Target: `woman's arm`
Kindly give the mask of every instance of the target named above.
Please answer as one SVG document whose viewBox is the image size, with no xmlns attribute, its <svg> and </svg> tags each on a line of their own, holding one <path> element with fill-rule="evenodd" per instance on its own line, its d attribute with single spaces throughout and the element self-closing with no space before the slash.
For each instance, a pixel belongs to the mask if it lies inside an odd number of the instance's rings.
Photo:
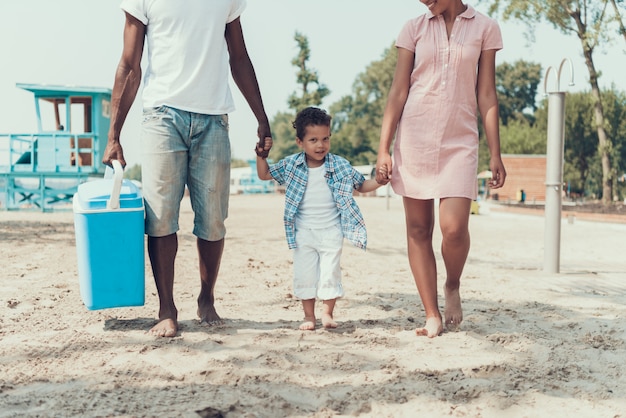
<svg viewBox="0 0 626 418">
<path fill-rule="evenodd" d="M 390 148 L 396 132 L 397 126 L 403 111 L 408 96 L 410 85 L 410 79 L 413 68 L 415 56 L 413 52 L 403 48 L 397 48 L 398 56 L 392 84 L 388 95 L 381 128 L 378 156 L 376 166 L 376 178 L 381 182 L 390 179 L 392 172 L 392 164 L 390 154 Z M 381 172 L 381 168 L 386 165 L 387 170 Z"/>
<path fill-rule="evenodd" d="M 495 76 L 495 60 L 496 50 L 484 50 L 481 54 L 478 65 L 477 98 L 479 110 L 481 115 L 491 158 L 490 161 L 490 168 L 492 172 L 492 179 L 489 184 L 491 188 L 499 188 L 503 186 L 506 178 L 506 172 L 501 159 L 499 128 L 499 109 L 496 89 Z"/>
</svg>

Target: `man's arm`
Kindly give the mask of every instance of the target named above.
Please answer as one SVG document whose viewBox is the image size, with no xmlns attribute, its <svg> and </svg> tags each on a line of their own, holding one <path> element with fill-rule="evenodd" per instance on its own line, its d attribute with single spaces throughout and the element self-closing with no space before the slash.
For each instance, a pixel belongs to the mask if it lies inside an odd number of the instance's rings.
<svg viewBox="0 0 626 418">
<path fill-rule="evenodd" d="M 259 140 L 258 148 L 264 149 L 264 140 L 271 137 L 271 132 L 267 116 L 264 107 L 254 68 L 248 54 L 244 39 L 240 18 L 238 18 L 226 25 L 225 37 L 228 47 L 230 58 L 230 67 L 233 78 L 249 105 L 258 122 L 258 128 L 257 133 Z"/>
<path fill-rule="evenodd" d="M 134 101 L 141 82 L 141 60 L 143 51 L 146 27 L 138 20 L 127 13 L 123 36 L 123 52 L 116 71 L 111 101 L 111 118 L 107 145 L 105 149 L 102 162 L 111 167 L 111 160 L 118 160 L 124 167 L 126 164 L 120 142 L 120 132 L 130 109 Z"/>
</svg>

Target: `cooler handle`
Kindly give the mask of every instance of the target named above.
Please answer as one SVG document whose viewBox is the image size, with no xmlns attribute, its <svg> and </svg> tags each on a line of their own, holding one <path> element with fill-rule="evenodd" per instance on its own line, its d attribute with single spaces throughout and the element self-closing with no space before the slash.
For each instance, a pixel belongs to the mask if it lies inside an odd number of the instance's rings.
<svg viewBox="0 0 626 418">
<path fill-rule="evenodd" d="M 118 160 L 112 160 L 113 170 L 114 170 L 113 177 L 113 184 L 112 189 L 109 200 L 107 203 L 107 209 L 119 209 L 119 203 L 124 170 L 121 164 Z"/>
</svg>

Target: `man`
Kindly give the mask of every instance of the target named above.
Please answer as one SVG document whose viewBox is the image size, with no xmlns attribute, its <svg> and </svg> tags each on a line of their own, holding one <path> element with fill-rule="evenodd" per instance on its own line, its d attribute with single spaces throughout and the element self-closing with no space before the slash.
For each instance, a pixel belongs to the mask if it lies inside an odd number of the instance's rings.
<svg viewBox="0 0 626 418">
<path fill-rule="evenodd" d="M 197 311 L 200 321 L 210 325 L 223 323 L 214 306 L 214 290 L 224 246 L 224 221 L 227 217 L 230 179 L 230 143 L 228 133 L 228 113 L 235 109 L 228 83 L 229 68 L 235 82 L 247 101 L 258 122 L 259 145 L 271 134 L 254 69 L 246 49 L 240 19 L 246 0 L 184 0 L 173 2 L 166 0 L 122 0 L 121 7 L 126 14 L 122 56 L 117 68 L 112 94 L 111 124 L 102 163 L 109 165 L 117 159 L 125 166 L 123 151 L 119 140 L 121 129 L 139 88 L 142 74 L 141 61 L 145 43 L 147 47 L 147 64 L 142 95 L 144 112 L 142 126 L 142 180 L 146 211 L 146 233 L 148 237 L 148 252 L 160 301 L 159 322 L 149 331 L 159 337 L 174 337 L 178 332 L 177 311 L 173 298 L 174 267 L 178 244 L 177 236 L 180 203 L 187 185 L 194 214 L 194 234 L 197 238 L 201 284 Z"/>
</svg>

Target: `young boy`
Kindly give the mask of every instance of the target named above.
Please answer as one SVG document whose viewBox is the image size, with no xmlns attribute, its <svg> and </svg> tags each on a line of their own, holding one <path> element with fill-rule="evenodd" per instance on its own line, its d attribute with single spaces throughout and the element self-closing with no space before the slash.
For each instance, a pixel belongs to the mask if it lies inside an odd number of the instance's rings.
<svg viewBox="0 0 626 418">
<path fill-rule="evenodd" d="M 365 249 L 367 238 L 363 217 L 353 197 L 353 189 L 366 194 L 389 181 L 386 175 L 382 177 L 380 185 L 375 179 L 365 180 L 364 176 L 354 169 L 346 159 L 330 153 L 330 126 L 331 116 L 321 109 L 308 107 L 297 114 L 293 125 L 296 130 L 296 142 L 303 152 L 286 157 L 270 167 L 262 153 L 273 146 L 270 138 L 266 139 L 263 149 L 257 145 L 257 173 L 261 180 L 274 180 L 281 185 L 286 185 L 285 198 L 284 221 L 288 246 L 293 249 L 294 295 L 303 301 L 304 322 L 299 326 L 299 330 L 314 330 L 316 326 L 315 305 L 316 297 L 323 301 L 321 320 L 324 328 L 336 328 L 337 324 L 332 317 L 336 299 L 344 295 L 341 279 L 340 259 L 344 237 L 360 248 Z"/>
</svg>

